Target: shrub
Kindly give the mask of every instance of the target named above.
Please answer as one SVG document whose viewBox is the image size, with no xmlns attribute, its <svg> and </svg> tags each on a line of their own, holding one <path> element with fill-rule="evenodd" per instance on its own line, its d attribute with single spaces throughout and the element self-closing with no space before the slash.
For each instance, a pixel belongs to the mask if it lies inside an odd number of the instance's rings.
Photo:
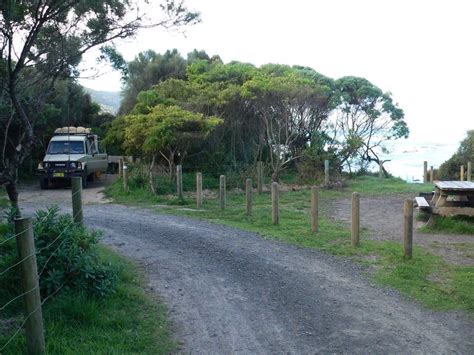
<svg viewBox="0 0 474 355">
<path fill-rule="evenodd" d="M 40 275 L 40 283 L 41 293 L 43 297 L 52 293 L 60 287 L 85 293 L 90 296 L 104 297 L 115 291 L 115 287 L 117 279 L 117 272 L 108 264 L 101 261 L 98 249 L 99 232 L 89 231 L 73 222 L 70 215 L 59 214 L 57 206 L 44 211 L 37 211 L 34 221 L 34 233 L 38 271 Z M 3 250 L 4 256 L 8 256 L 9 260 L 16 258 L 16 250 L 14 243 L 10 243 L 8 250 Z M 12 270 L 12 274 L 5 276 L 16 278 L 18 274 L 17 270 Z M 13 233 L 13 227 L 11 223 L 9 230 L 6 234 L 6 238 Z"/>
<path fill-rule="evenodd" d="M 470 161 L 474 163 L 474 130 L 467 131 L 467 137 L 461 142 L 457 152 L 449 159 L 442 164 L 439 169 L 437 173 L 437 178 L 444 180 L 459 180 L 460 176 L 460 165 L 466 165 Z"/>
</svg>

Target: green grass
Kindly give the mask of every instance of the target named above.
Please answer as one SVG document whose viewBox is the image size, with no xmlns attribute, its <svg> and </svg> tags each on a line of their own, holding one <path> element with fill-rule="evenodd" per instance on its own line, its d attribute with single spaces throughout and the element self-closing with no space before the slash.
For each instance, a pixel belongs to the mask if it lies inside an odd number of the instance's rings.
<svg viewBox="0 0 474 355">
<path fill-rule="evenodd" d="M 474 235 L 474 217 L 465 217 L 461 216 L 451 217 L 434 216 L 430 223 L 420 228 L 420 231 L 427 233 L 438 233 L 455 234 L 459 234 Z"/>
<path fill-rule="evenodd" d="M 395 193 L 411 193 L 430 192 L 434 189 L 432 184 L 413 184 L 407 183 L 403 180 L 398 178 L 390 178 L 382 179 L 372 176 L 362 176 L 347 181 L 348 189 L 367 195 L 371 195 Z"/>
<path fill-rule="evenodd" d="M 48 301 L 43 308 L 43 315 L 45 327 L 46 350 L 48 354 L 166 354 L 176 350 L 176 345 L 172 339 L 163 306 L 146 294 L 142 286 L 144 282 L 137 267 L 132 263 L 119 256 L 103 246 L 101 250 L 102 257 L 119 270 L 120 280 L 116 293 L 105 299 L 92 299 L 84 295 L 62 290 Z M 21 299 L 10 307 L 14 311 L 2 312 L 0 319 L 0 348 L 6 343 L 22 319 L 20 314 L 21 306 Z M 25 338 L 22 331 L 8 346 L 4 351 L 5 354 L 20 354 L 25 353 Z M 0 299 L 1 306 L 7 301 L 6 294 L 2 293 Z"/>
<path fill-rule="evenodd" d="M 412 260 L 404 260 L 401 243 L 366 240 L 363 230 L 361 246 L 353 249 L 350 244 L 350 233 L 347 227 L 328 218 L 324 207 L 329 198 L 347 196 L 356 189 L 363 195 L 372 195 L 392 193 L 417 193 L 423 191 L 430 191 L 431 185 L 407 184 L 398 179 L 387 179 L 381 180 L 375 177 L 362 177 L 349 182 L 346 188 L 339 190 L 320 190 L 320 203 L 321 207 L 319 229 L 317 235 L 310 231 L 310 193 L 308 189 L 280 193 L 280 226 L 271 225 L 270 194 L 253 195 L 253 213 L 251 217 L 245 215 L 245 198 L 243 193 L 227 193 L 227 207 L 224 211 L 220 210 L 218 199 L 205 199 L 202 210 L 196 210 L 194 199 L 188 197 L 176 204 L 176 197 L 154 196 L 144 190 L 133 190 L 128 193 L 124 193 L 119 181 L 107 188 L 106 194 L 121 203 L 134 204 L 138 203 L 150 206 L 160 213 L 173 214 L 202 219 L 257 233 L 264 237 L 302 246 L 322 250 L 332 254 L 350 258 L 367 266 L 376 281 L 383 285 L 390 286 L 432 308 L 445 310 L 462 309 L 474 315 L 474 296 L 473 267 L 460 267 L 448 264 L 441 257 L 433 255 L 417 246 L 414 249 L 414 256 Z M 172 205 L 166 202 L 172 200 Z"/>
</svg>

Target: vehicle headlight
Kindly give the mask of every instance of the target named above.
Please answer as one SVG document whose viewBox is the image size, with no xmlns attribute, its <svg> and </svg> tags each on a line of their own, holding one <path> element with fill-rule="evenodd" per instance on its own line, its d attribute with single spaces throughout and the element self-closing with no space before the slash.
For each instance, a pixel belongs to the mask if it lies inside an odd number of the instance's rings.
<svg viewBox="0 0 474 355">
<path fill-rule="evenodd" d="M 49 167 L 49 163 L 48 162 L 44 162 L 44 164 L 43 162 L 44 168 L 48 168 Z"/>
<path fill-rule="evenodd" d="M 82 163 L 81 162 L 77 162 L 76 165 L 77 169 L 82 170 Z"/>
<path fill-rule="evenodd" d="M 70 168 L 71 168 L 75 169 L 76 167 L 76 163 L 74 162 L 70 162 Z"/>
<path fill-rule="evenodd" d="M 43 164 L 44 163 L 40 162 L 39 161 L 37 169 L 39 170 L 43 170 L 44 169 Z"/>
</svg>

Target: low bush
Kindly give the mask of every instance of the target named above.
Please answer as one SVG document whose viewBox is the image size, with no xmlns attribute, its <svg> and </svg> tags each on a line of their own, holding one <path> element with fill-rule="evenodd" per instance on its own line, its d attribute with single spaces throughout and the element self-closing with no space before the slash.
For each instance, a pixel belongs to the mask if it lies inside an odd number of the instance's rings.
<svg viewBox="0 0 474 355">
<path fill-rule="evenodd" d="M 98 253 L 98 243 L 99 233 L 88 230 L 74 223 L 70 215 L 60 214 L 57 207 L 53 207 L 45 211 L 38 211 L 34 219 L 34 233 L 38 271 L 40 275 L 40 283 L 41 293 L 44 298 L 61 287 L 63 288 L 77 291 L 93 297 L 104 297 L 114 292 L 117 279 L 117 273 L 110 264 L 102 261 Z M 17 258 L 17 254 L 14 239 L 3 245 L 0 251 L 2 256 L 1 269 L 5 269 L 8 265 L 12 265 Z M 7 285 L 11 288 L 16 288 L 19 283 L 19 273 L 13 269 L 2 277 L 2 284 Z M 14 234 L 13 223 L 9 222 L 8 231 L 4 233 L 6 240 Z M 15 294 L 20 290 L 10 290 Z"/>
</svg>

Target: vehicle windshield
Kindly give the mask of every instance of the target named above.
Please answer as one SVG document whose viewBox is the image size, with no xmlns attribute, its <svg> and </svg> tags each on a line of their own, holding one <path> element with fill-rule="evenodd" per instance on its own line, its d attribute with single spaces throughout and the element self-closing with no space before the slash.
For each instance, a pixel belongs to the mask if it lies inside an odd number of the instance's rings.
<svg viewBox="0 0 474 355">
<path fill-rule="evenodd" d="M 51 154 L 84 154 L 84 142 L 80 141 L 52 141 L 49 145 L 48 152 L 46 153 Z"/>
</svg>

